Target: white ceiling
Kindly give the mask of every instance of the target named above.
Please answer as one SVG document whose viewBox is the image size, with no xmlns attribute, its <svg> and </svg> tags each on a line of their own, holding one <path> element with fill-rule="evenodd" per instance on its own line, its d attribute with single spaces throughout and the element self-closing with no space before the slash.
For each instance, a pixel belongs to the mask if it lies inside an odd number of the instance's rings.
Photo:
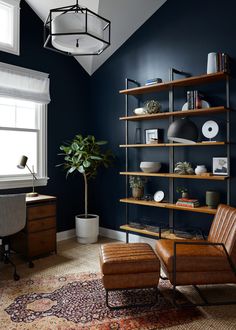
<svg viewBox="0 0 236 330">
<path fill-rule="evenodd" d="M 79 0 L 79 4 L 97 13 L 107 19 L 111 21 L 111 46 L 106 49 L 101 55 L 95 56 L 77 56 L 76 58 L 85 70 L 91 75 L 127 40 L 149 17 L 164 4 L 168 0 Z M 40 18 L 45 21 L 49 13 L 49 9 L 75 4 L 76 0 L 25 0 Z"/>
</svg>

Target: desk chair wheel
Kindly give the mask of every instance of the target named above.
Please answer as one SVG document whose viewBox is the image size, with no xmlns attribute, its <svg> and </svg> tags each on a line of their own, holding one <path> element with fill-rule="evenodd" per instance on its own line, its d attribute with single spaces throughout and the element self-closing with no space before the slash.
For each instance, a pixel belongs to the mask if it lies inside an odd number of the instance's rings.
<svg viewBox="0 0 236 330">
<path fill-rule="evenodd" d="M 18 281 L 20 278 L 20 276 L 16 273 L 15 272 L 13 276 L 15 281 Z"/>
<path fill-rule="evenodd" d="M 29 261 L 29 268 L 34 268 L 34 263 L 31 261 Z"/>
</svg>

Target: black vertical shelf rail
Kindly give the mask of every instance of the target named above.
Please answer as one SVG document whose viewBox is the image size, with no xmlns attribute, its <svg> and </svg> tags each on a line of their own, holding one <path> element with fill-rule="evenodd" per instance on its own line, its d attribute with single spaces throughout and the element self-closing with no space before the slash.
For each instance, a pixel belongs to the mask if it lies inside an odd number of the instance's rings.
<svg viewBox="0 0 236 330">
<path fill-rule="evenodd" d="M 227 135 L 226 139 L 227 143 L 227 156 L 228 170 L 228 174 L 229 178 L 227 181 L 227 204 L 230 205 L 231 201 L 231 191 L 230 168 L 231 147 L 230 142 L 231 133 L 230 130 L 230 111 L 227 111 L 226 117 L 227 125 Z M 230 78 L 228 75 L 226 78 L 226 106 L 229 110 L 230 108 Z"/>
<path fill-rule="evenodd" d="M 125 88 L 128 89 L 129 89 L 129 84 L 132 83 L 138 87 L 141 85 L 137 81 L 127 78 L 125 80 Z M 125 171 L 128 172 L 129 166 L 129 158 L 128 149 L 126 146 L 125 151 Z M 129 113 L 129 101 L 128 94 L 126 94 L 125 97 L 125 116 L 128 117 Z M 126 121 L 125 124 L 125 144 L 128 145 L 129 130 L 128 121 Z M 126 202 L 125 210 L 125 214 L 126 224 L 128 224 L 129 214 L 129 206 Z M 127 176 L 126 175 L 125 182 L 126 187 L 125 192 L 126 198 L 128 198 L 128 183 L 129 177 Z M 129 239 L 129 234 L 130 233 L 126 232 L 126 243 L 128 243 Z"/>
<path fill-rule="evenodd" d="M 169 173 L 174 173 L 174 159 L 175 161 L 174 147 L 169 147 Z M 191 76 L 189 74 L 171 67 L 169 70 L 169 81 L 174 81 L 174 74 L 183 75 L 187 77 Z M 172 113 L 174 112 L 174 88 L 172 85 L 169 90 L 169 112 Z M 174 178 L 169 178 L 169 202 L 173 204 L 174 202 Z M 170 209 L 169 212 L 169 224 L 170 228 L 173 228 L 172 230 L 174 231 L 174 210 Z M 174 122 L 174 117 L 170 115 L 169 120 L 169 125 Z"/>
</svg>

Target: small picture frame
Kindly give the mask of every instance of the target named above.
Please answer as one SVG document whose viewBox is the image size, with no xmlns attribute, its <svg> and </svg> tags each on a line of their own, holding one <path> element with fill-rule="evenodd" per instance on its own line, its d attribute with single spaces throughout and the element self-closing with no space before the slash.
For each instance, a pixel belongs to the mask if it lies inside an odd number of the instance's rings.
<svg viewBox="0 0 236 330">
<path fill-rule="evenodd" d="M 145 143 L 148 144 L 152 144 L 159 143 L 160 141 L 160 134 L 159 129 L 146 129 L 145 132 Z"/>
<path fill-rule="evenodd" d="M 214 157 L 213 160 L 213 174 L 216 175 L 220 175 L 227 176 L 229 174 L 229 170 L 228 166 L 229 166 L 227 157 Z"/>
</svg>

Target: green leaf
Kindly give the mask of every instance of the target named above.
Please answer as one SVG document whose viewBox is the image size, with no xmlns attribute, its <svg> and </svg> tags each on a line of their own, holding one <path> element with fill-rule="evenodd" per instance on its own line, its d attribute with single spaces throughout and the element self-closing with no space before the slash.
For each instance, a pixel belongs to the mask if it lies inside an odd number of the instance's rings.
<svg viewBox="0 0 236 330">
<path fill-rule="evenodd" d="M 90 156 L 90 159 L 95 160 L 102 160 L 102 158 L 98 156 Z"/>
<path fill-rule="evenodd" d="M 83 163 L 83 166 L 86 168 L 90 167 L 91 164 L 92 163 L 87 160 L 86 159 Z"/>
<path fill-rule="evenodd" d="M 79 165 L 78 171 L 83 174 L 84 172 L 85 174 L 85 170 L 82 164 L 80 167 Z"/>
<path fill-rule="evenodd" d="M 107 144 L 107 141 L 97 141 L 96 144 L 99 145 L 103 145 Z"/>
<path fill-rule="evenodd" d="M 69 173 L 73 173 L 76 169 L 76 167 L 71 167 L 68 172 Z"/>
</svg>

